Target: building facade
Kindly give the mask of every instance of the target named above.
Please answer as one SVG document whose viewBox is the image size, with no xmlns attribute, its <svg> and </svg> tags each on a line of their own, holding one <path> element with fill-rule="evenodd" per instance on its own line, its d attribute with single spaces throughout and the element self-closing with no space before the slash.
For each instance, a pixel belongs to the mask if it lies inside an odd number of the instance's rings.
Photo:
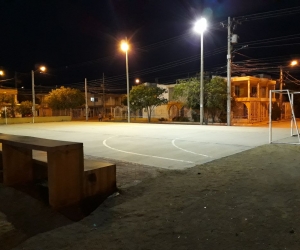
<svg viewBox="0 0 300 250">
<path fill-rule="evenodd" d="M 275 90 L 276 85 L 276 81 L 270 79 L 270 77 L 263 75 L 259 75 L 255 77 L 253 76 L 231 77 L 231 93 L 235 100 L 235 105 L 232 109 L 232 123 L 248 123 L 259 122 L 268 120 L 269 108 L 269 90 Z M 276 102 L 275 93 L 272 97 L 272 102 Z"/>
<path fill-rule="evenodd" d="M 249 123 L 267 121 L 269 117 L 269 90 L 275 90 L 276 86 L 276 81 L 271 79 L 271 77 L 266 75 L 261 74 L 256 76 L 247 76 L 231 77 L 231 94 L 235 101 L 235 105 L 232 109 L 231 115 L 232 119 L 232 123 Z M 154 109 L 153 116 L 157 118 L 161 117 L 170 120 L 178 116 L 182 116 L 187 117 L 191 122 L 193 119 L 193 111 L 185 106 L 181 103 L 173 99 L 173 95 L 175 84 L 167 85 L 157 84 L 157 86 L 168 91 L 163 95 L 168 101 L 168 105 L 162 105 Z M 290 118 L 291 110 L 289 103 L 282 103 L 282 119 L 286 119 Z M 274 93 L 272 96 L 272 103 L 278 102 Z M 147 113 L 143 111 L 143 117 L 147 117 Z"/>
</svg>

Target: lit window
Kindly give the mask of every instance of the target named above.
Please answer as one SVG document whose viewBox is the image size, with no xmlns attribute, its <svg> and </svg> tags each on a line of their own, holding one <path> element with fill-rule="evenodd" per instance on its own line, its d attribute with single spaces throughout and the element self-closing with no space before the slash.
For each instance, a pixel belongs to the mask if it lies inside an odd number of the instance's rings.
<svg viewBox="0 0 300 250">
<path fill-rule="evenodd" d="M 92 97 L 90 98 L 91 102 L 98 102 L 98 98 Z"/>
<path fill-rule="evenodd" d="M 240 95 L 240 87 L 236 85 L 235 88 L 235 95 L 239 97 Z"/>
</svg>

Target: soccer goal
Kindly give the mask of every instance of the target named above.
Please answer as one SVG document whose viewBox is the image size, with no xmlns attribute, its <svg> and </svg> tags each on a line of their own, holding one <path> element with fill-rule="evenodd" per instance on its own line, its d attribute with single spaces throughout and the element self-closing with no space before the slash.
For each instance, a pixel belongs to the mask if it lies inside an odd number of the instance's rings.
<svg viewBox="0 0 300 250">
<path fill-rule="evenodd" d="M 285 90 L 270 90 L 269 93 L 269 143 L 279 143 L 296 144 L 300 144 L 300 139 L 298 127 L 297 122 L 295 116 L 293 104 L 294 100 L 294 95 L 299 94 L 300 94 L 300 92 L 299 91 Z M 272 97 L 274 93 L 284 94 L 282 95 L 287 95 L 288 97 L 291 113 L 290 135 L 290 139 L 292 136 L 293 140 L 288 139 L 278 140 L 273 140 L 272 118 Z"/>
</svg>

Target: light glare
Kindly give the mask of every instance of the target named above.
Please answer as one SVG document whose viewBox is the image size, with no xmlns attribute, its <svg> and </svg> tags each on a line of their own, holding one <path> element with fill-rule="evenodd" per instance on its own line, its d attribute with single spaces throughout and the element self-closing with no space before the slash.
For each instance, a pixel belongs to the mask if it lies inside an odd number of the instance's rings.
<svg viewBox="0 0 300 250">
<path fill-rule="evenodd" d="M 291 66 L 294 66 L 298 64 L 298 61 L 297 60 L 293 60 L 291 63 Z"/>
<path fill-rule="evenodd" d="M 41 66 L 40 69 L 43 73 L 46 69 L 46 67 L 45 66 Z"/>
<path fill-rule="evenodd" d="M 196 22 L 194 29 L 196 32 L 201 34 L 206 30 L 207 26 L 207 22 L 205 18 L 202 18 Z"/>
<path fill-rule="evenodd" d="M 121 50 L 125 52 L 127 52 L 129 50 L 129 46 L 127 42 L 126 41 L 122 41 L 121 44 Z"/>
</svg>

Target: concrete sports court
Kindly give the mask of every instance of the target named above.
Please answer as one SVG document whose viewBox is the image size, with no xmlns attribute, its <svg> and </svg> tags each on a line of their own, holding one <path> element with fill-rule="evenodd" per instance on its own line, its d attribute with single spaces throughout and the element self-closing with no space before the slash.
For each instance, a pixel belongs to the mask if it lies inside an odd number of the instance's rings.
<svg viewBox="0 0 300 250">
<path fill-rule="evenodd" d="M 0 133 L 39 137 L 43 138 L 79 142 L 84 142 L 84 152 L 85 156 L 99 157 L 157 167 L 168 169 L 183 169 L 237 153 L 257 146 L 269 143 L 269 130 L 268 125 L 242 127 L 238 126 L 194 125 L 174 124 L 117 123 L 111 122 L 64 122 L 25 124 L 3 125 L 0 126 Z M 289 122 L 273 124 L 273 140 L 279 140 L 285 138 L 290 138 Z"/>
</svg>

